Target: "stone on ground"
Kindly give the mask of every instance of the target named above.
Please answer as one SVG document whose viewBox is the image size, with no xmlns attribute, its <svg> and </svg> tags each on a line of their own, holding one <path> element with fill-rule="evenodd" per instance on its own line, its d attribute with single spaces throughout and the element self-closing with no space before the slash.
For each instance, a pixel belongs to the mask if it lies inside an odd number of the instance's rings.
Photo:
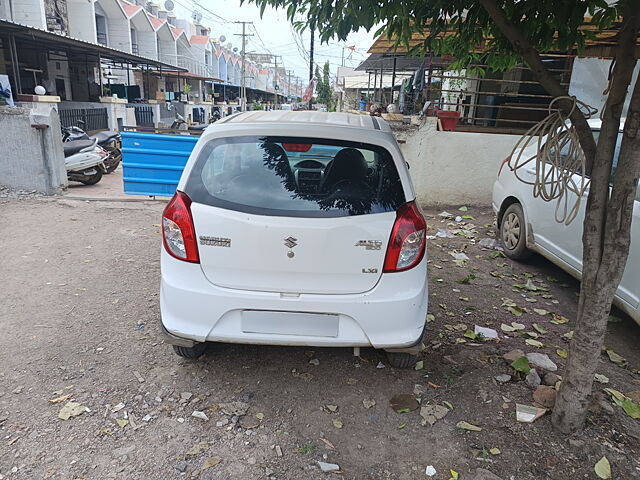
<svg viewBox="0 0 640 480">
<path fill-rule="evenodd" d="M 531 353 L 527 353 L 526 356 L 529 362 L 533 367 L 537 367 L 543 370 L 554 372 L 558 369 L 557 365 L 550 359 L 548 355 L 540 353 L 533 352 Z"/>
</svg>

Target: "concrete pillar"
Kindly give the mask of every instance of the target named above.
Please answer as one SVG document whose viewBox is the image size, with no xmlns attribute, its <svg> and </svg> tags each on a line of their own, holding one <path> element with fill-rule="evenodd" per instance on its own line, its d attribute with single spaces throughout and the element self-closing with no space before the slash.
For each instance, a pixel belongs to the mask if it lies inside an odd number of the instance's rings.
<svg viewBox="0 0 640 480">
<path fill-rule="evenodd" d="M 149 100 L 148 102 L 150 107 L 152 107 L 153 111 L 154 126 L 157 128 L 158 126 L 158 122 L 160 122 L 160 114 L 161 114 L 159 101 L 155 100 Z"/>
<path fill-rule="evenodd" d="M 100 97 L 100 102 L 107 108 L 108 122 L 108 130 L 119 130 L 121 125 L 128 125 L 126 122 L 126 113 L 125 108 L 127 103 L 127 99 L 121 99 L 113 97 Z"/>
<path fill-rule="evenodd" d="M 50 194 L 60 193 L 67 185 L 67 181 L 59 118 L 56 109 L 51 109 L 47 112 L 38 112 L 32 113 L 29 107 L 12 107 L 0 106 L 0 129 L 3 133 L 0 145 L 3 160 L 0 164 L 0 184 L 6 185 L 13 189 L 35 191 Z"/>
</svg>

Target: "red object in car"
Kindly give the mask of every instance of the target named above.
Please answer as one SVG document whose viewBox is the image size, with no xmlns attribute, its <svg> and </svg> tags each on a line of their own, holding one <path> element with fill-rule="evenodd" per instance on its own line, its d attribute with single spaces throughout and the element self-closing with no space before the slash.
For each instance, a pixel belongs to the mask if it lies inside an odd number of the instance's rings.
<svg viewBox="0 0 640 480">
<path fill-rule="evenodd" d="M 177 259 L 193 263 L 199 263 L 199 256 L 196 237 L 192 215 L 190 210 L 191 200 L 187 194 L 181 191 L 177 191 L 165 208 L 162 215 L 163 221 L 163 241 L 166 251 L 172 256 Z"/>
<path fill-rule="evenodd" d="M 506 157 L 502 160 L 499 170 L 498 175 L 499 177 L 500 175 L 502 170 L 505 165 L 510 161 L 511 157 L 511 155 L 510 155 Z"/>
<path fill-rule="evenodd" d="M 312 144 L 301 144 L 285 143 L 282 145 L 286 152 L 306 152 L 310 150 L 312 146 Z"/>
<path fill-rule="evenodd" d="M 424 256 L 426 248 L 426 221 L 415 202 L 410 202 L 403 205 L 398 209 L 396 219 L 392 231 L 385 258 L 384 267 L 385 273 L 406 271 L 414 267 L 421 261 Z M 405 258 L 400 258 L 402 253 Z"/>
</svg>

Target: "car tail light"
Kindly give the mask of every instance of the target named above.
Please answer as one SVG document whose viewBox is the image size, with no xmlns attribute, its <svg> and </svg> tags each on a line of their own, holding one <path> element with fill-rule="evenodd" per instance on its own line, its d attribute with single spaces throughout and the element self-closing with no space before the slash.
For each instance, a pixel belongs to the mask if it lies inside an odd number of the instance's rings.
<svg viewBox="0 0 640 480">
<path fill-rule="evenodd" d="M 282 145 L 286 152 L 306 152 L 310 150 L 313 145 L 311 144 L 301 144 L 287 143 L 282 144 Z"/>
<path fill-rule="evenodd" d="M 500 176 L 502 170 L 505 165 L 510 161 L 511 157 L 511 154 L 503 159 L 501 164 L 499 170 L 498 176 Z"/>
<path fill-rule="evenodd" d="M 190 209 L 191 201 L 188 195 L 180 191 L 176 192 L 164 210 L 162 217 L 163 235 L 163 241 L 165 248 L 170 255 L 180 260 L 195 263 L 199 263 L 199 257 L 197 243 L 193 221 Z"/>
<path fill-rule="evenodd" d="M 425 251 L 426 222 L 416 203 L 410 202 L 403 205 L 398 209 L 396 219 L 392 231 L 386 254 L 384 265 L 384 272 L 398 272 L 410 269 L 417 265 L 423 258 Z"/>
</svg>

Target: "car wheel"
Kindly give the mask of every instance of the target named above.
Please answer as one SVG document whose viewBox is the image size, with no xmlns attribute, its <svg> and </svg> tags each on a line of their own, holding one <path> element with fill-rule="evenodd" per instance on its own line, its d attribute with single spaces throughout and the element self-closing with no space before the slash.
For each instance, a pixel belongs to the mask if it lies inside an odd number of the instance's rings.
<svg viewBox="0 0 640 480">
<path fill-rule="evenodd" d="M 409 368 L 413 367 L 416 363 L 417 359 L 417 355 L 407 353 L 391 352 L 387 352 L 387 359 L 390 366 L 396 368 Z"/>
<path fill-rule="evenodd" d="M 206 343 L 197 343 L 192 347 L 185 347 L 181 346 L 173 345 L 174 352 L 178 355 L 184 358 L 191 359 L 196 359 L 202 355 L 205 352 L 207 345 Z"/>
<path fill-rule="evenodd" d="M 514 203 L 507 208 L 502 217 L 500 228 L 500 237 L 502 241 L 504 249 L 504 253 L 510 258 L 517 260 L 523 260 L 529 257 L 531 253 L 526 246 L 526 226 L 524 214 L 520 203 Z"/>
</svg>

